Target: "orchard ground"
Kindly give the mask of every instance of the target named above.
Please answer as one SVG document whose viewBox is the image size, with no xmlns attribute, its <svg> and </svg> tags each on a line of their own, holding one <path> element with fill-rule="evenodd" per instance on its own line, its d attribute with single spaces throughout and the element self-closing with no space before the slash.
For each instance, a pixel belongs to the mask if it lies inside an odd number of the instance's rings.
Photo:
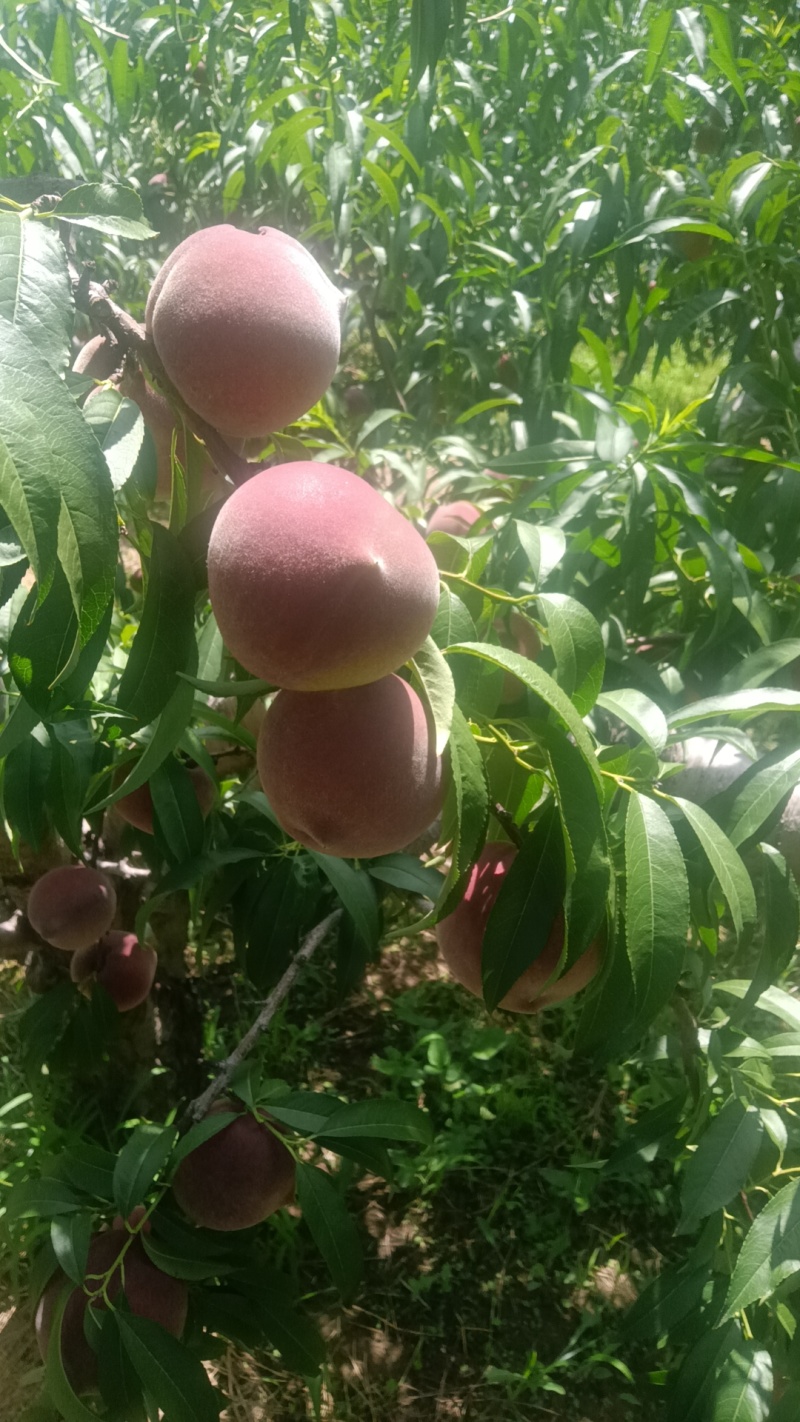
<svg viewBox="0 0 800 1422">
<path fill-rule="evenodd" d="M 386 1088 L 430 1110 L 436 1139 L 419 1160 L 418 1196 L 410 1163 L 399 1157 L 394 1187 L 373 1176 L 354 1177 L 348 1195 L 367 1247 L 366 1281 L 358 1304 L 344 1309 L 321 1279 L 319 1260 L 297 1226 L 297 1211 L 273 1218 L 276 1267 L 296 1270 L 305 1304 L 319 1320 L 330 1347 L 324 1417 L 342 1422 L 426 1422 L 430 1419 L 559 1418 L 567 1422 L 621 1422 L 662 1417 L 663 1391 L 648 1377 L 656 1352 L 623 1340 L 624 1311 L 676 1246 L 671 1237 L 680 1212 L 668 1162 L 629 1166 L 620 1173 L 599 1171 L 638 1112 L 655 1102 L 649 1082 L 622 1065 L 603 1073 L 570 1058 L 572 1011 L 559 1009 L 535 1019 L 488 1018 L 479 1004 L 445 978 L 432 939 L 387 949 L 359 992 L 340 1003 L 328 967 L 312 963 L 264 1044 L 264 1074 L 363 1099 Z M 269 1354 L 248 1356 L 231 1349 L 210 1365 L 231 1400 L 223 1422 L 288 1422 L 314 1415 L 304 1387 Z M 15 1062 L 15 1020 L 26 999 L 15 969 L 2 973 L 4 1114 L 0 1119 L 0 1183 L 11 1185 L 30 1147 L 42 1148 L 44 1131 Z M 0 1340 L 0 1422 L 17 1422 L 36 1393 L 39 1363 L 29 1323 L 8 1311 Z M 257 1007 L 221 960 L 211 974 L 206 1049 L 221 1058 L 241 1034 Z M 0 1268 L 5 1293 L 18 1288 L 16 1255 L 4 1239 Z"/>
</svg>

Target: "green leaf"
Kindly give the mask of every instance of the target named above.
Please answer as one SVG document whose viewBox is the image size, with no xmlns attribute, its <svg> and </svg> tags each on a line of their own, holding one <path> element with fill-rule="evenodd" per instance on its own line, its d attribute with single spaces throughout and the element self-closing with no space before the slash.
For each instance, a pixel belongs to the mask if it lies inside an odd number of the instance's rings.
<svg viewBox="0 0 800 1422">
<path fill-rule="evenodd" d="M 108 387 L 97 391 L 85 404 L 83 413 L 103 452 L 109 471 L 114 491 L 119 492 L 134 472 L 144 442 L 145 428 L 140 409 L 133 401 L 122 396 L 118 390 Z"/>
<path fill-rule="evenodd" d="M 800 1032 L 800 1001 L 779 988 L 774 986 L 761 993 L 754 1005 L 757 1010 L 770 1013 Z M 714 984 L 716 991 L 724 992 L 743 999 L 749 992 L 751 987 L 751 979 L 743 980 L 728 980 Z"/>
<path fill-rule="evenodd" d="M 457 643 L 447 649 L 451 653 L 463 653 L 478 657 L 511 672 L 540 697 L 554 710 L 574 737 L 599 783 L 600 776 L 591 739 L 578 712 L 564 692 L 552 678 L 533 662 L 515 652 L 483 643 Z"/>
<path fill-rule="evenodd" d="M 191 684 L 180 678 L 175 690 L 154 725 L 152 734 L 146 745 L 142 755 L 134 762 L 131 772 L 123 782 L 101 799 L 94 802 L 87 810 L 87 814 L 93 814 L 144 784 L 168 755 L 172 754 L 191 718 L 194 704 L 194 693 Z"/>
<path fill-rule="evenodd" d="M 154 812 L 154 826 L 158 843 L 166 849 L 168 857 L 179 865 L 199 856 L 203 847 L 205 830 L 203 817 L 193 783 L 187 770 L 174 756 L 168 756 L 154 771 L 148 782 L 151 790 Z"/>
<path fill-rule="evenodd" d="M 37 727 L 22 744 L 15 747 L 6 758 L 3 780 L 3 804 L 6 818 L 13 829 L 19 833 L 23 840 L 37 851 L 43 839 L 46 827 L 46 796 L 52 757 L 49 743 L 41 727 Z"/>
<path fill-rule="evenodd" d="M 303 858 L 282 856 L 268 860 L 261 888 L 249 913 L 246 931 L 247 942 L 246 961 L 247 974 L 259 990 L 263 991 L 276 982 L 298 948 L 300 935 L 313 913 L 315 898 L 309 894 L 308 876 L 301 871 L 309 862 Z M 345 871 L 351 867 L 345 864 Z"/>
<path fill-rule="evenodd" d="M 562 911 L 566 885 L 565 845 L 560 818 L 555 805 L 551 804 L 542 815 L 532 832 L 526 836 L 518 853 L 507 872 L 487 923 L 482 952 L 482 977 L 485 1003 L 490 1011 L 496 1008 L 524 971 L 537 961 L 547 945 L 557 915 Z"/>
<path fill-rule="evenodd" d="M 187 1132 L 183 1135 L 175 1146 L 171 1156 L 171 1165 L 174 1169 L 185 1156 L 230 1124 L 236 1117 L 236 1113 L 228 1111 L 219 1111 L 193 1124 Z"/>
<path fill-rule="evenodd" d="M 686 950 L 689 927 L 689 894 L 685 865 L 678 841 L 665 813 L 655 801 L 634 792 L 630 794 L 625 833 L 626 891 L 626 937 L 636 996 L 636 1020 L 640 1026 L 650 1021 L 669 999 L 681 973 Z"/>
<path fill-rule="evenodd" d="M 444 648 L 455 642 L 463 640 L 474 640 L 476 633 L 474 621 L 462 600 L 444 582 L 441 587 L 439 604 L 430 635 L 437 647 Z M 797 654 L 800 655 L 800 646 Z"/>
<path fill-rule="evenodd" d="M 54 1177 L 43 1177 L 39 1179 L 24 1181 L 14 1187 L 8 1197 L 7 1208 L 7 1216 L 8 1220 L 31 1216 L 45 1218 L 72 1213 L 80 1209 L 80 1204 L 74 1192 L 66 1182 Z"/>
<path fill-rule="evenodd" d="M 58 220 L 93 229 L 105 234 L 140 241 L 158 236 L 144 218 L 141 200 L 133 189 L 110 181 L 100 183 L 79 185 L 63 196 L 54 211 Z"/>
<path fill-rule="evenodd" d="M 768 1417 L 772 1420 L 773 1372 L 771 1354 L 754 1340 L 743 1340 L 727 1357 L 716 1380 L 710 1422 L 765 1422 Z"/>
<path fill-rule="evenodd" d="M 59 1168 L 74 1188 L 91 1197 L 111 1202 L 113 1198 L 113 1178 L 117 1157 L 109 1151 L 90 1143 L 80 1142 L 69 1149 L 58 1161 Z"/>
<path fill-rule="evenodd" d="M 149 724 L 162 712 L 175 692 L 178 674 L 195 668 L 197 654 L 194 630 L 194 608 L 195 592 L 190 563 L 180 543 L 160 525 L 151 524 L 152 546 L 147 591 L 141 620 L 118 688 L 116 701 L 119 708 L 133 716 L 143 725 Z"/>
<path fill-rule="evenodd" d="M 77 1212 L 56 1216 L 51 1222 L 51 1241 L 58 1263 L 68 1278 L 78 1285 L 82 1285 L 86 1272 L 86 1263 L 93 1225 L 93 1215 L 89 1212 Z"/>
<path fill-rule="evenodd" d="M 124 1347 L 148 1396 L 175 1422 L 217 1422 L 223 1403 L 222 1397 L 212 1386 L 199 1358 L 157 1324 L 147 1319 L 117 1311 L 118 1324 Z"/>
<path fill-rule="evenodd" d="M 10 667 L 16 683 L 25 698 L 39 715 L 47 717 L 82 698 L 104 652 L 113 610 L 112 600 L 108 601 L 101 620 L 84 646 L 80 647 L 78 622 L 74 610 L 72 594 L 61 566 L 57 566 L 47 596 L 40 603 L 36 587 L 32 590 L 12 630 L 8 649 Z"/>
<path fill-rule="evenodd" d="M 0 316 L 22 332 L 55 372 L 60 374 L 66 367 L 69 357 L 72 322 L 72 300 L 68 276 L 66 250 L 56 235 L 40 222 L 22 218 L 16 213 L 0 211 Z"/>
<path fill-rule="evenodd" d="M 668 718 L 670 726 L 674 728 L 690 724 L 697 720 L 712 719 L 716 720 L 727 716 L 741 716 L 749 719 L 773 711 L 800 711 L 800 693 L 778 688 L 762 688 L 735 692 L 725 695 L 708 698 L 679 709 Z"/>
<path fill-rule="evenodd" d="M 622 1325 L 625 1338 L 631 1340 L 656 1339 L 669 1332 L 695 1309 L 701 1301 L 704 1289 L 710 1277 L 710 1270 L 706 1263 L 699 1267 L 683 1266 L 666 1270 L 650 1283 L 623 1317 Z"/>
<path fill-rule="evenodd" d="M 549 575 L 560 563 L 566 550 L 566 536 L 560 528 L 545 525 L 531 524 L 516 520 L 515 527 L 520 544 L 529 561 L 534 584 L 538 589 L 547 579 Z"/>
<path fill-rule="evenodd" d="M 684 1359 L 675 1379 L 667 1414 L 667 1422 L 711 1422 L 713 1402 L 717 1379 L 723 1366 L 734 1350 L 742 1341 L 741 1332 L 736 1323 L 730 1323 L 726 1329 L 710 1329 Z"/>
<path fill-rule="evenodd" d="M 648 31 L 648 50 L 643 79 L 644 85 L 650 85 L 662 67 L 673 22 L 673 15 L 671 10 L 656 11 L 650 20 Z"/>
<path fill-rule="evenodd" d="M 763 1139 L 764 1129 L 759 1111 L 754 1107 L 745 1107 L 738 1099 L 730 1099 L 709 1126 L 683 1172 L 682 1197 L 682 1215 L 678 1231 L 684 1233 L 693 1231 L 700 1221 L 715 1211 L 729 1204 L 746 1184 Z"/>
<path fill-rule="evenodd" d="M 631 689 L 624 689 L 613 692 L 601 693 L 597 698 L 597 705 L 617 717 L 631 727 L 652 749 L 659 756 L 666 746 L 669 732 L 666 719 L 662 711 L 649 697 L 638 691 Z"/>
<path fill-rule="evenodd" d="M 286 1299 L 285 1291 L 274 1286 L 268 1275 L 256 1299 L 247 1300 L 247 1306 L 261 1331 L 279 1351 L 286 1367 L 304 1377 L 314 1376 L 325 1359 L 325 1346 L 314 1324 L 304 1315 L 296 1311 Z M 242 1300 L 237 1299 L 236 1303 L 241 1304 Z"/>
<path fill-rule="evenodd" d="M 304 1219 L 339 1291 L 345 1300 L 352 1298 L 361 1280 L 363 1269 L 363 1258 L 360 1237 L 354 1221 L 347 1211 L 339 1191 L 330 1177 L 318 1168 L 301 1163 L 297 1170 L 297 1195 Z"/>
<path fill-rule="evenodd" d="M 175 1127 L 164 1127 L 148 1123 L 138 1125 L 120 1153 L 115 1167 L 113 1184 L 115 1205 L 123 1217 L 127 1216 L 134 1206 L 142 1202 L 169 1158 L 173 1147 L 175 1136 Z"/>
<path fill-rule="evenodd" d="M 738 938 L 742 940 L 755 922 L 757 914 L 755 893 L 745 865 L 725 834 L 705 810 L 691 802 L 677 797 L 672 798 L 689 822 L 704 850 L 728 904 Z"/>
<path fill-rule="evenodd" d="M 442 755 L 449 739 L 455 701 L 455 688 L 451 670 L 433 638 L 429 636 L 414 657 L 412 663 L 413 677 L 435 731 L 436 755 Z"/>
<path fill-rule="evenodd" d="M 605 653 L 600 626 L 590 612 L 573 598 L 559 594 L 541 595 L 536 606 L 546 627 L 556 663 L 558 684 L 567 694 L 581 715 L 588 714 L 595 702 L 603 682 L 605 663 Z"/>
<path fill-rule="evenodd" d="M 234 1268 L 235 1264 L 227 1266 L 221 1254 L 207 1248 L 205 1241 L 196 1230 L 192 1239 L 186 1244 L 173 1240 L 166 1240 L 155 1234 L 141 1233 L 140 1237 L 145 1253 L 158 1268 L 173 1277 L 189 1281 L 200 1281 L 216 1278 Z M 224 1113 L 227 1123 L 234 1117 L 228 1113 Z"/>
<path fill-rule="evenodd" d="M 439 870 L 426 867 L 411 855 L 395 854 L 384 856 L 369 863 L 368 870 L 371 877 L 401 890 L 426 897 L 435 903 L 444 884 L 444 876 Z"/>
<path fill-rule="evenodd" d="M 759 687 L 768 679 L 800 657 L 800 637 L 780 640 L 760 648 L 739 661 L 723 679 L 722 685 L 723 691 L 730 692 Z"/>
<path fill-rule="evenodd" d="M 65 1375 L 61 1353 L 63 1315 L 69 1296 L 69 1290 L 65 1287 L 60 1294 L 53 1313 L 45 1367 L 44 1383 L 46 1396 L 57 1406 L 60 1416 L 67 1422 L 96 1422 L 97 1415 L 95 1411 L 87 1409 L 73 1391 Z"/>
<path fill-rule="evenodd" d="M 0 501 L 35 571 L 41 595 L 47 592 L 57 553 L 68 582 L 79 623 L 81 644 L 87 643 L 104 616 L 113 592 L 118 546 L 117 521 L 110 478 L 101 451 L 66 388 L 25 335 L 0 317 Z"/>
<path fill-rule="evenodd" d="M 746 106 L 746 95 L 744 85 L 738 69 L 734 51 L 728 15 L 723 9 L 714 4 L 705 4 L 702 9 L 710 27 L 714 42 L 710 52 L 709 57 L 729 81 L 742 103 Z"/>
<path fill-rule="evenodd" d="M 736 848 L 758 833 L 764 823 L 791 791 L 800 777 L 800 749 L 779 761 L 749 774 L 739 790 L 732 796 L 732 803 L 725 818 L 728 837 Z"/>
<path fill-rule="evenodd" d="M 361 942 L 370 955 L 375 949 L 380 935 L 380 922 L 378 902 L 374 885 L 366 871 L 355 869 L 344 860 L 313 851 L 309 851 L 311 857 L 329 880 L 347 912 L 352 919 Z"/>
<path fill-rule="evenodd" d="M 723 1321 L 755 1302 L 770 1298 L 782 1282 L 800 1271 L 800 1179 L 790 1182 L 774 1196 L 755 1219 L 748 1232 L 736 1262 L 725 1306 Z"/>
<path fill-rule="evenodd" d="M 605 825 L 596 783 L 580 751 L 563 734 L 550 727 L 545 739 L 567 851 L 567 897 L 566 901 L 567 953 L 565 968 L 572 965 L 593 940 L 606 918 L 608 897 L 611 885 L 611 867 Z"/>
<path fill-rule="evenodd" d="M 796 1418 L 800 1415 L 800 1383 L 795 1383 L 790 1386 L 781 1399 L 768 1414 L 770 1422 L 796 1422 Z"/>
<path fill-rule="evenodd" d="M 139 1378 L 124 1346 L 116 1310 L 107 1310 L 103 1315 L 97 1347 L 98 1359 L 98 1385 L 110 1416 L 122 1422 L 147 1422 Z"/>
<path fill-rule="evenodd" d="M 444 916 L 450 909 L 464 878 L 469 872 L 483 845 L 489 814 L 489 797 L 485 766 L 478 746 L 463 714 L 456 704 L 454 708 L 449 747 L 450 779 L 442 818 L 443 838 L 452 836 L 451 867 L 436 909 L 438 918 Z"/>
<path fill-rule="evenodd" d="M 339 1106 L 326 1123 L 324 1133 L 326 1140 L 361 1138 L 427 1144 L 432 1138 L 430 1118 L 415 1106 L 386 1097 L 377 1100 Z"/>
<path fill-rule="evenodd" d="M 47 797 L 54 825 L 68 846 L 77 857 L 81 856 L 83 847 L 82 826 L 84 805 L 91 776 L 95 747 L 89 722 L 74 720 L 54 723 L 48 728 L 52 755 Z"/>
</svg>

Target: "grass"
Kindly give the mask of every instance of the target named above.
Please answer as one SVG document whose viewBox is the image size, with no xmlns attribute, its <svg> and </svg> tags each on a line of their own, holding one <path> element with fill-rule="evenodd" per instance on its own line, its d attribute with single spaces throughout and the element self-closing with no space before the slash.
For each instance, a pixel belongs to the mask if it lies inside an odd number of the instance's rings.
<svg viewBox="0 0 800 1422">
<path fill-rule="evenodd" d="M 669 1250 L 677 1212 L 667 1168 L 657 1163 L 624 1176 L 601 1169 L 644 1090 L 631 1068 L 596 1072 L 569 1055 L 570 1013 L 493 1022 L 465 993 L 441 978 L 431 944 L 389 949 L 358 992 L 339 1002 L 328 962 L 312 964 L 263 1044 L 264 1070 L 297 1086 L 333 1090 L 355 1100 L 387 1090 L 426 1107 L 435 1127 L 433 1144 L 417 1153 L 397 1151 L 392 1184 L 352 1169 L 348 1197 L 365 1243 L 366 1273 L 358 1298 L 343 1307 L 296 1211 L 269 1224 L 277 1266 L 293 1274 L 329 1345 L 320 1416 L 333 1422 L 420 1422 L 442 1418 L 497 1419 L 553 1418 L 571 1422 L 653 1422 L 661 1416 L 663 1392 L 648 1376 L 660 1363 L 656 1353 L 626 1345 L 620 1325 L 626 1308 Z M 231 1348 L 212 1364 L 229 1401 L 224 1422 L 287 1422 L 314 1416 L 303 1384 L 282 1370 L 277 1354 L 242 1355 Z M 255 1001 L 218 968 L 209 980 L 208 1047 L 211 1057 L 220 1057 L 254 1016 Z M 16 1125 L 0 1119 L 0 1182 L 23 1169 L 25 1152 L 40 1136 L 33 1101 L 10 1113 Z M 32 1398 L 38 1360 L 31 1340 L 21 1361 L 18 1318 L 15 1338 L 17 1382 L 34 1370 L 19 1395 Z M 6 1100 L 20 1093 L 20 1076 L 9 1055 L 2 1059 Z M 19 1287 L 7 1249 L 1 1264 L 7 1293 Z M 12 974 L 6 973 L 12 1013 L 20 1001 Z M 1 1422 L 23 1415 L 0 1407 Z"/>
</svg>

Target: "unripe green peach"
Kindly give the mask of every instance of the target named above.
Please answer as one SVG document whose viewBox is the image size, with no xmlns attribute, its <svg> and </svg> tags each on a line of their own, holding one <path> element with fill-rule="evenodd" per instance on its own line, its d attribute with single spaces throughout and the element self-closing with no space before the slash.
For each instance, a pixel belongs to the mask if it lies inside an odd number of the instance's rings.
<svg viewBox="0 0 800 1422">
<path fill-rule="evenodd" d="M 173 1182 L 173 1193 L 184 1213 L 197 1225 L 220 1231 L 233 1231 L 257 1225 L 294 1198 L 296 1168 L 292 1154 L 264 1123 L 247 1112 L 242 1114 L 183 1158 L 177 1168 Z M 210 1115 L 222 1111 L 241 1111 L 240 1104 L 225 1100 L 214 1104 Z"/>
<path fill-rule="evenodd" d="M 481 515 L 481 510 L 472 503 L 465 501 L 456 501 L 452 503 L 443 504 L 436 508 L 428 521 L 427 528 L 428 533 L 441 532 L 460 537 L 468 536 L 472 526 Z"/>
<path fill-rule="evenodd" d="M 463 898 L 455 910 L 436 926 L 436 936 L 443 957 L 453 977 L 473 995 L 482 998 L 482 952 L 487 923 L 507 873 L 518 852 L 514 846 L 504 843 L 488 843 L 471 872 Z M 583 988 L 596 975 L 601 963 L 600 943 L 596 939 L 565 974 L 553 982 L 548 982 L 558 965 L 564 942 L 564 914 L 559 912 L 553 923 L 544 949 L 536 961 L 522 973 L 498 1005 L 504 1010 L 530 1014 L 571 997 Z"/>
<path fill-rule="evenodd" d="M 94 943 L 110 928 L 116 909 L 116 893 L 110 879 L 99 871 L 84 865 L 71 865 L 52 869 L 36 881 L 30 892 L 27 905 L 27 915 L 32 926 L 42 939 L 56 947 L 72 953 Z"/>
<path fill-rule="evenodd" d="M 268 710 L 258 741 L 258 771 L 265 794 L 283 830 L 304 846 L 334 856 L 368 858 L 398 851 L 422 833 L 440 813 L 444 795 L 442 768 L 422 703 L 413 688 L 394 674 L 368 685 L 337 692 L 305 693 L 280 691 Z"/>
<path fill-rule="evenodd" d="M 147 303 L 146 326 L 169 377 L 190 408 L 223 434 L 236 438 L 264 436 L 295 421 L 320 399 L 332 380 L 339 357 L 341 297 L 310 253 L 289 235 L 268 227 L 253 235 L 226 224 L 197 231 L 173 251 L 156 278 Z"/>
<path fill-rule="evenodd" d="M 110 931 L 97 943 L 75 952 L 70 965 L 70 974 L 73 981 L 85 992 L 95 980 L 108 992 L 120 1012 L 131 1010 L 145 1001 L 152 987 L 157 966 L 157 955 L 151 947 L 141 945 L 135 935 L 121 931 Z"/>
<path fill-rule="evenodd" d="M 259 472 L 228 499 L 216 519 L 208 548 L 209 597 L 222 635 L 229 650 L 250 673 L 283 688 L 300 691 L 338 690 L 376 681 L 401 665 L 418 650 L 429 632 L 438 607 L 439 579 L 432 553 L 413 526 L 374 489 L 346 469 L 300 461 Z"/>
<path fill-rule="evenodd" d="M 152 793 L 148 782 L 146 782 L 114 803 L 114 807 L 122 819 L 144 833 L 152 834 L 154 830 Z M 207 817 L 213 806 L 216 796 L 216 785 L 202 768 L 195 766 L 190 769 L 189 773 L 203 818 Z"/>
<path fill-rule="evenodd" d="M 180 1337 L 185 1325 L 188 1309 L 188 1291 L 185 1283 L 166 1274 L 150 1261 L 138 1239 L 131 1242 L 128 1232 L 114 1229 L 94 1235 L 89 1248 L 84 1286 L 74 1288 L 69 1295 L 61 1321 L 61 1352 L 65 1373 L 74 1391 L 81 1394 L 93 1389 L 97 1382 L 97 1357 L 85 1336 L 84 1317 L 88 1306 L 104 1312 L 108 1306 L 100 1295 L 101 1278 L 113 1267 L 127 1245 L 121 1264 L 114 1268 L 106 1288 L 109 1299 L 115 1304 L 122 1290 L 131 1313 L 159 1324 L 175 1337 Z M 42 1360 L 46 1358 L 58 1298 L 66 1277 L 59 1271 L 48 1285 L 38 1302 L 35 1318 L 36 1337 Z"/>
</svg>

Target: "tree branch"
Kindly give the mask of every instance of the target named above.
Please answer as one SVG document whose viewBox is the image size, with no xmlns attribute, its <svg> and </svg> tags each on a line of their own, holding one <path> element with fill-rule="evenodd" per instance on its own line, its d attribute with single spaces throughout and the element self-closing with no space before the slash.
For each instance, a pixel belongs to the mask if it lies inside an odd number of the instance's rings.
<svg viewBox="0 0 800 1422">
<path fill-rule="evenodd" d="M 181 416 L 187 426 L 204 445 L 216 469 L 238 486 L 247 481 L 255 471 L 255 466 L 235 453 L 220 434 L 188 407 L 168 377 L 153 342 L 147 336 L 145 328 L 112 300 L 105 286 L 92 280 L 86 268 L 80 275 L 72 268 L 73 288 L 76 304 L 96 325 L 111 333 L 121 348 L 121 355 L 132 355 L 140 366 L 145 367 L 157 388 L 161 390 Z"/>
<path fill-rule="evenodd" d="M 226 1060 L 219 1074 L 202 1094 L 189 1103 L 179 1123 L 179 1129 L 182 1134 L 195 1122 L 203 1118 L 213 1103 L 226 1089 L 236 1069 L 252 1050 L 260 1035 L 264 1033 L 305 965 L 321 945 L 334 925 L 338 923 L 342 911 L 338 908 L 320 922 L 306 937 L 288 968 L 266 999 L 257 1018 L 234 1050 Z"/>
</svg>

